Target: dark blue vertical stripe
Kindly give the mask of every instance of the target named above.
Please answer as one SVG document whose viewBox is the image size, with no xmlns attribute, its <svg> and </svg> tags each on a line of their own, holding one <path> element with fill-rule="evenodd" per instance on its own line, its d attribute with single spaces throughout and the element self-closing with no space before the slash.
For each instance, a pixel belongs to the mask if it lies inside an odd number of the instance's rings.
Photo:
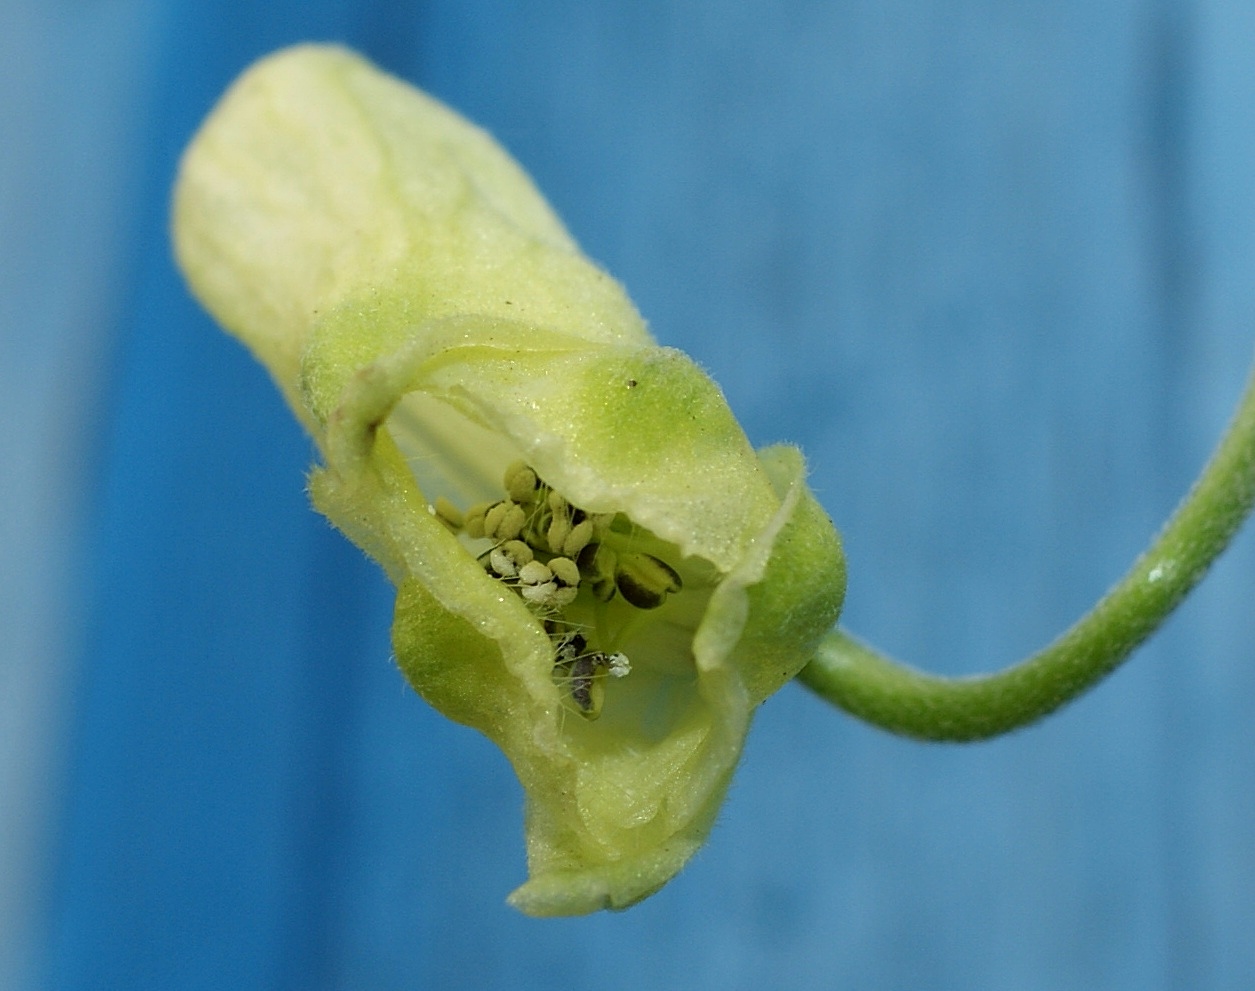
<svg viewBox="0 0 1255 991">
<path fill-rule="evenodd" d="M 48 986 L 60 988 L 309 988 L 323 986 L 333 970 L 335 911 L 350 791 L 347 732 L 353 724 L 357 684 L 365 664 L 387 665 L 390 592 L 374 568 L 305 507 L 300 478 L 313 454 L 261 369 L 193 304 L 172 266 L 168 237 L 168 193 L 179 152 L 220 91 L 249 61 L 281 45 L 311 38 L 341 40 L 402 63 L 414 51 L 418 4 L 284 3 L 208 3 L 157 8 L 160 53 L 147 113 L 148 195 L 132 247 L 134 289 L 118 335 L 108 419 L 101 428 L 94 539 L 85 565 L 96 592 L 81 669 L 47 964 Z"/>
</svg>

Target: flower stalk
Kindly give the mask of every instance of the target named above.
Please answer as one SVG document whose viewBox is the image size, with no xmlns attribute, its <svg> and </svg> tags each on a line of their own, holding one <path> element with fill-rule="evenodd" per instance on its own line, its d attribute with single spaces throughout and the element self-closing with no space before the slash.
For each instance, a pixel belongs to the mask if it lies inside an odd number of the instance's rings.
<svg viewBox="0 0 1255 991">
<path fill-rule="evenodd" d="M 1090 611 L 1050 645 L 1021 662 L 991 675 L 949 678 L 928 674 L 890 659 L 839 629 L 823 639 L 816 657 L 800 672 L 799 680 L 823 698 L 859 718 L 895 733 L 924 740 L 958 742 L 986 739 L 1029 725 L 1082 695 L 1122 664 L 1163 622 L 1203 578 L 1216 559 L 1225 550 L 1255 505 L 1255 374 L 1248 383 L 1227 431 L 1193 487 L 1147 550 L 1134 563 L 1128 572 Z"/>
</svg>

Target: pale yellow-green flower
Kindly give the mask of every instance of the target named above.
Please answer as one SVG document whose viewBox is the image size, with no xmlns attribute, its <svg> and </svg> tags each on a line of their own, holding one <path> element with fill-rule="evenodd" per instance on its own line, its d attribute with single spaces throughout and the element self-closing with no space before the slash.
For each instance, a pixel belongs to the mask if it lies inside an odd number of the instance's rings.
<svg viewBox="0 0 1255 991">
<path fill-rule="evenodd" d="M 310 480 L 314 504 L 386 569 L 398 589 L 393 639 L 399 665 L 415 689 L 449 717 L 481 730 L 505 751 L 525 787 L 529 879 L 510 898 L 532 915 L 570 914 L 630 905 L 668 881 L 706 838 L 739 756 L 753 709 L 805 665 L 840 609 L 845 573 L 837 534 L 805 485 L 801 456 L 789 447 L 753 452 L 715 385 L 683 353 L 657 346 L 619 285 L 586 259 L 524 174 L 490 138 L 443 106 L 340 48 L 305 46 L 278 53 L 249 70 L 224 97 L 186 152 L 175 193 L 174 233 L 178 259 L 197 296 L 268 368 L 325 459 Z"/>
</svg>

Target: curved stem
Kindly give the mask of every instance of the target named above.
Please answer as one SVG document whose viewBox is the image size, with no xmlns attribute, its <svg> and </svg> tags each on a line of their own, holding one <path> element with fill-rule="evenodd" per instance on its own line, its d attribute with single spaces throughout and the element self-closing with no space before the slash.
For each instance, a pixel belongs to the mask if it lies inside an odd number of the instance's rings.
<svg viewBox="0 0 1255 991">
<path fill-rule="evenodd" d="M 1129 571 L 1085 616 L 1047 647 L 1011 668 L 986 676 L 947 678 L 926 674 L 887 658 L 839 629 L 827 635 L 813 660 L 798 677 L 822 698 L 870 723 L 896 733 L 925 740 L 967 741 L 992 737 L 1032 723 L 1074 699 L 1111 672 L 1156 629 L 1195 586 L 1234 536 L 1255 502 L 1255 378 L 1253 374 L 1225 436 L 1192 489 L 1149 548 L 1134 563 Z"/>
</svg>

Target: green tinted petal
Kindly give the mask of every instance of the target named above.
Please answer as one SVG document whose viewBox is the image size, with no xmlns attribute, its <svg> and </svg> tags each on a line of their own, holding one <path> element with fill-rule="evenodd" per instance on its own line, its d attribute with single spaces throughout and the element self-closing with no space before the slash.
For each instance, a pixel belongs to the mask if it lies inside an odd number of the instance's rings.
<svg viewBox="0 0 1255 991">
<path fill-rule="evenodd" d="M 496 484 L 511 452 L 532 464 L 538 473 L 575 503 L 593 512 L 619 511 L 691 554 L 728 571 L 746 550 L 746 544 L 773 514 L 778 499 L 716 385 L 682 352 L 655 346 L 597 345 L 538 326 L 469 316 L 413 324 L 406 321 L 413 308 L 407 287 L 380 294 L 371 307 L 346 306 L 318 324 L 306 359 L 304 381 L 308 405 L 323 422 L 343 400 L 348 378 L 359 377 L 349 388 L 360 389 L 365 368 L 379 384 L 376 407 L 362 416 L 394 416 L 394 432 L 421 474 L 426 463 L 433 469 L 433 497 L 445 487 L 426 424 L 432 419 L 448 423 L 459 416 L 508 442 L 478 470 L 485 490 Z"/>
<path fill-rule="evenodd" d="M 384 74 L 353 53 L 331 46 L 303 46 L 278 52 L 254 66 L 231 87 L 186 151 L 174 199 L 174 243 L 182 267 L 198 296 L 230 331 L 244 339 L 271 371 L 302 418 L 307 412 L 294 395 L 304 349 L 317 319 L 350 296 L 368 308 L 370 290 L 404 274 L 419 308 L 412 320 L 471 313 L 530 322 L 590 340 L 648 342 L 645 327 L 619 285 L 585 259 L 526 175 L 484 132 L 417 90 Z"/>
<path fill-rule="evenodd" d="M 805 485 L 801 456 L 789 447 L 753 452 L 718 389 L 688 357 L 655 344 L 620 286 L 582 256 L 525 175 L 486 135 L 438 104 L 341 49 L 308 46 L 273 55 L 243 76 L 211 116 L 184 158 L 175 198 L 175 238 L 180 262 L 200 299 L 265 362 L 325 459 L 309 480 L 314 504 L 386 569 L 398 588 L 393 635 L 397 662 L 414 688 L 447 716 L 482 731 L 504 749 L 525 788 L 529 880 L 510 898 L 532 915 L 568 914 L 629 905 L 665 884 L 704 840 L 736 766 L 754 707 L 804 666 L 840 608 L 845 575 L 838 537 Z M 530 564 L 492 563 L 504 549 L 478 537 L 486 529 L 498 542 L 517 541 Z M 508 490 L 526 503 L 488 507 Z M 537 483 L 514 484 L 522 462 Z M 459 523 L 477 503 L 476 530 Z"/>
<path fill-rule="evenodd" d="M 744 609 L 747 623 L 727 657 L 737 670 L 753 705 L 763 701 L 796 675 L 808 663 L 820 638 L 834 626 L 844 598 L 846 579 L 844 555 L 836 529 L 805 483 L 805 466 L 800 452 L 794 447 L 776 446 L 760 451 L 761 460 L 781 500 L 780 508 L 760 541 L 721 585 L 716 597 L 743 595 L 746 604 L 728 608 Z M 714 603 L 698 635 L 699 646 L 707 636 L 715 636 Z"/>
</svg>

